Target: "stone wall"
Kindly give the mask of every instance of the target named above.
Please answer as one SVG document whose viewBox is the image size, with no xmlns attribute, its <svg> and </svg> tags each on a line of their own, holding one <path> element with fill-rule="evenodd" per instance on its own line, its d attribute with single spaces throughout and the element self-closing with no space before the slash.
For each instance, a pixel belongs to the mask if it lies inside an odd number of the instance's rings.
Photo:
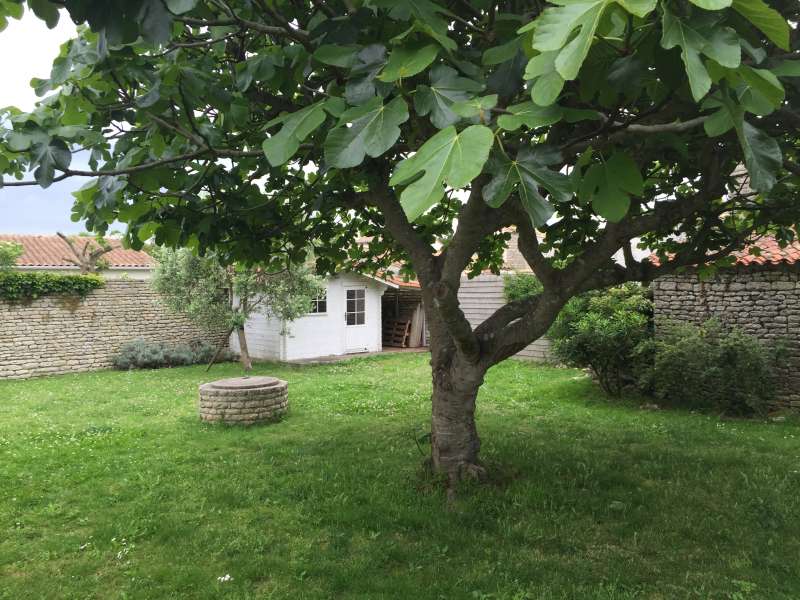
<svg viewBox="0 0 800 600">
<path fill-rule="evenodd" d="M 484 273 L 472 279 L 462 276 L 458 297 L 460 307 L 473 329 L 489 317 L 498 309 L 506 304 L 504 293 L 504 277 L 488 273 Z M 541 362 L 548 362 L 554 360 L 550 350 L 551 343 L 548 339 L 543 337 L 535 341 L 518 353 L 515 357 Z"/>
<path fill-rule="evenodd" d="M 17 379 L 43 375 L 92 370 L 111 367 L 113 358 L 123 344 L 137 338 L 175 344 L 201 338 L 216 345 L 224 339 L 226 333 L 211 334 L 163 306 L 148 281 L 126 280 L 109 280 L 103 288 L 93 291 L 86 299 L 44 297 L 25 304 L 11 304 L 0 300 L 0 379 Z"/>
<path fill-rule="evenodd" d="M 800 268 L 788 267 L 768 269 L 753 266 L 722 271 L 714 280 L 702 282 L 693 273 L 663 277 L 653 283 L 656 326 L 672 322 L 701 322 L 713 317 L 728 325 L 735 326 L 768 344 L 781 340 L 787 344 L 788 356 L 787 365 L 779 371 L 780 397 L 781 403 L 800 408 Z"/>
</svg>

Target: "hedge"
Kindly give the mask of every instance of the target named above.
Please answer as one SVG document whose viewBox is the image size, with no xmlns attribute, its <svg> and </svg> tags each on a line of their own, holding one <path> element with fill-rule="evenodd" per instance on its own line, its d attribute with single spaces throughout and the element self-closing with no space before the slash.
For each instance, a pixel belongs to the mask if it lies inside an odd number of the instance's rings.
<svg viewBox="0 0 800 600">
<path fill-rule="evenodd" d="M 11 302 L 30 301 L 44 296 L 53 295 L 78 297 L 83 298 L 92 291 L 104 286 L 104 281 L 101 277 L 94 275 L 59 275 L 47 273 L 0 272 L 0 299 Z"/>
</svg>

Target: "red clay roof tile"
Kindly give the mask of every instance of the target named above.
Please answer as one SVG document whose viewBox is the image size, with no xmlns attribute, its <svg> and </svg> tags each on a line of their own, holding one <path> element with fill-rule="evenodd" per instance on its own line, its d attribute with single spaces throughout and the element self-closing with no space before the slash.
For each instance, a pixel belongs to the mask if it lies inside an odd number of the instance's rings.
<svg viewBox="0 0 800 600">
<path fill-rule="evenodd" d="M 76 267 L 66 258 L 72 255 L 69 246 L 56 235 L 28 235 L 0 234 L 0 242 L 14 242 L 23 246 L 24 252 L 17 261 L 17 265 L 23 267 Z M 108 264 L 110 268 L 152 268 L 157 263 L 151 256 L 144 252 L 123 248 L 120 239 L 107 239 L 113 250 L 102 257 Z M 76 236 L 76 245 L 80 252 L 84 244 L 92 242 L 93 238 Z"/>
</svg>

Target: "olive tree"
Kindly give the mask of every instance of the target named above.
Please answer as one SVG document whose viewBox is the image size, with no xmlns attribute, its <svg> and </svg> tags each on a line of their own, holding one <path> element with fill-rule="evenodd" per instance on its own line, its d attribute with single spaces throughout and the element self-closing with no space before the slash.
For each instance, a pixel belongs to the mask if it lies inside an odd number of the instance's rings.
<svg viewBox="0 0 800 600">
<path fill-rule="evenodd" d="M 796 0 L 166 0 L 28 0 L 28 6 L 51 26 L 67 12 L 81 26 L 79 36 L 62 47 L 49 79 L 32 81 L 43 99 L 31 114 L 7 108 L 0 134 L 0 166 L 5 186 L 42 185 L 80 175 L 94 178 L 76 194 L 74 214 L 100 233 L 116 220 L 127 223 L 127 242 L 212 249 L 224 261 L 303 262 L 310 245 L 320 273 L 356 267 L 378 272 L 399 259 L 419 278 L 430 332 L 432 376 L 432 467 L 453 479 L 482 474 L 474 405 L 486 372 L 545 333 L 566 302 L 580 292 L 631 281 L 643 282 L 687 265 L 712 264 L 752 238 L 769 232 L 785 242 L 794 237 L 800 206 L 797 199 L 800 98 Z M 474 329 L 463 315 L 457 296 L 462 274 L 498 268 L 510 228 L 517 228 L 521 251 L 543 285 L 540 294 L 506 304 Z M 658 263 L 635 260 L 634 244 L 644 244 L 662 257 Z M 22 0 L 3 0 L 0 18 L 20 16 Z M 89 170 L 71 166 L 72 153 L 80 148 L 89 154 Z"/>
<path fill-rule="evenodd" d="M 313 299 L 319 296 L 323 289 L 318 279 L 304 266 L 292 266 L 277 272 L 271 272 L 257 264 L 242 264 L 222 265 L 214 253 L 201 257 L 187 248 L 178 249 L 162 248 L 154 251 L 158 260 L 153 279 L 153 285 L 171 309 L 187 316 L 196 323 L 212 331 L 227 330 L 229 335 L 236 331 L 239 344 L 241 364 L 246 371 L 252 368 L 245 331 L 245 324 L 252 314 L 260 312 L 280 321 L 284 326 L 309 312 Z M 217 360 L 215 355 L 208 368 Z"/>
</svg>

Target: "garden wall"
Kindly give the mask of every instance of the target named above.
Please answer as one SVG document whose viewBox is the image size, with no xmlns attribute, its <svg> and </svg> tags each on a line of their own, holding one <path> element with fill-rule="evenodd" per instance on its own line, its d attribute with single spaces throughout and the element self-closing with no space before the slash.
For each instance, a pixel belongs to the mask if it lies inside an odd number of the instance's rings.
<svg viewBox="0 0 800 600">
<path fill-rule="evenodd" d="M 123 344 L 137 338 L 153 341 L 179 343 L 201 338 L 216 345 L 225 338 L 225 332 L 211 334 L 193 324 L 183 316 L 174 313 L 160 303 L 158 295 L 151 287 L 149 281 L 125 280 L 108 280 L 104 287 L 90 293 L 85 299 L 50 297 L 41 298 L 26 304 L 13 304 L 0 300 L 0 379 L 16 379 L 44 375 L 100 369 L 112 367 L 112 359 Z"/>
<path fill-rule="evenodd" d="M 504 295 L 504 277 L 488 273 L 484 273 L 472 279 L 462 278 L 458 295 L 460 306 L 473 329 L 506 303 Z M 518 353 L 516 357 L 542 362 L 553 360 L 550 350 L 550 341 L 546 338 L 540 338 Z"/>
<path fill-rule="evenodd" d="M 787 347 L 787 364 L 779 370 L 779 392 L 781 404 L 800 408 L 800 270 L 796 267 L 761 268 L 751 266 L 722 271 L 713 280 L 701 281 L 693 273 L 663 277 L 653 282 L 656 326 L 662 326 L 670 322 L 701 322 L 713 317 L 728 325 L 735 326 L 770 345 L 782 339 Z"/>
</svg>

